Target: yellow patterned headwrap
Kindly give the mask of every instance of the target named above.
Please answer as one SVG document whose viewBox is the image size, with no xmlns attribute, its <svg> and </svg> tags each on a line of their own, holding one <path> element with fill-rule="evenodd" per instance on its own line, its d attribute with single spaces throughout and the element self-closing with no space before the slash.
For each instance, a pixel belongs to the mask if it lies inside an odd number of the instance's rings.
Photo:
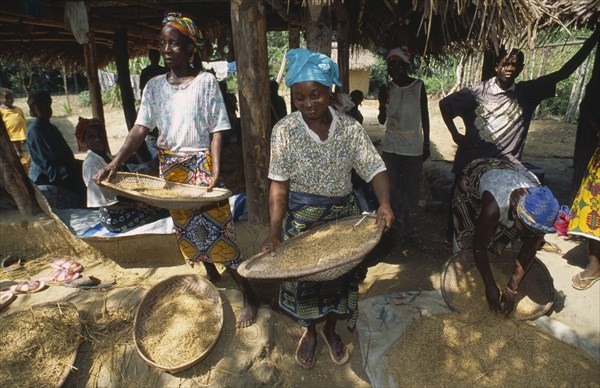
<svg viewBox="0 0 600 388">
<path fill-rule="evenodd" d="M 191 40 L 195 47 L 195 50 L 200 50 L 204 43 L 204 39 L 203 35 L 199 29 L 194 21 L 189 18 L 183 16 L 179 13 L 170 12 L 166 14 L 166 15 L 162 22 L 163 26 L 170 26 L 175 28 L 186 37 Z"/>
</svg>

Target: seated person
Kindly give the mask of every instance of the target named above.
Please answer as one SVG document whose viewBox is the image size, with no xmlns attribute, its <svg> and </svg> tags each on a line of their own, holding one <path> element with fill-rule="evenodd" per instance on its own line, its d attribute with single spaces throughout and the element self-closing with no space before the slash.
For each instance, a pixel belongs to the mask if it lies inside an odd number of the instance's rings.
<svg viewBox="0 0 600 388">
<path fill-rule="evenodd" d="M 26 139 L 26 120 L 23 111 L 18 107 L 13 105 L 14 99 L 12 91 L 6 88 L 0 88 L 0 115 L 6 127 L 7 132 L 12 143 L 19 158 L 22 157 L 23 150 L 22 144 Z"/>
<path fill-rule="evenodd" d="M 46 90 L 32 95 L 27 100 L 31 116 L 35 118 L 28 126 L 26 137 L 31 159 L 31 165 L 29 171 L 29 176 L 40 189 L 47 199 L 51 207 L 60 208 L 85 208 L 86 187 L 83 181 L 81 169 L 82 163 L 76 159 L 73 152 L 57 127 L 49 122 L 53 112 L 51 107 L 52 101 L 50 95 Z"/>
<path fill-rule="evenodd" d="M 557 232 L 554 225 L 560 210 L 558 202 L 547 187 L 541 186 L 536 176 L 519 163 L 495 159 L 476 159 L 465 168 L 462 176 L 455 189 L 452 204 L 454 220 L 455 252 L 461 250 L 471 250 L 476 265 L 483 279 L 487 302 L 491 310 L 508 315 L 514 310 L 518 288 L 536 254 L 537 249 L 545 234 Z M 488 251 L 498 255 L 509 242 L 520 239 L 522 244 L 515 260 L 514 270 L 507 284 L 500 291 L 493 277 L 489 262 Z"/>
<path fill-rule="evenodd" d="M 80 117 L 76 130 L 76 136 L 80 142 L 86 146 L 89 151 L 83 164 L 83 178 L 87 187 L 87 205 L 91 208 L 99 208 L 99 216 L 101 224 L 111 232 L 122 233 L 139 226 L 144 225 L 169 216 L 168 210 L 159 208 L 126 198 L 118 197 L 94 183 L 93 177 L 101 168 L 106 166 L 112 159 L 107 152 L 105 134 L 102 128 L 102 123 L 96 119 L 86 119 Z"/>
</svg>

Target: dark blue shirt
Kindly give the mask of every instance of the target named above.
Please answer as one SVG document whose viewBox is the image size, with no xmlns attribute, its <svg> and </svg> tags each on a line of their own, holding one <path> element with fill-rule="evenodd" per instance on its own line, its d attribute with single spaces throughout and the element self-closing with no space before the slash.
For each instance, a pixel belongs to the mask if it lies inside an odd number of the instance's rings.
<svg viewBox="0 0 600 388">
<path fill-rule="evenodd" d="M 37 118 L 28 125 L 26 139 L 32 162 L 29 171 L 29 177 L 35 182 L 39 184 L 57 184 L 62 182 L 68 178 L 71 167 L 75 159 L 73 152 L 57 127 L 50 123 Z"/>
</svg>

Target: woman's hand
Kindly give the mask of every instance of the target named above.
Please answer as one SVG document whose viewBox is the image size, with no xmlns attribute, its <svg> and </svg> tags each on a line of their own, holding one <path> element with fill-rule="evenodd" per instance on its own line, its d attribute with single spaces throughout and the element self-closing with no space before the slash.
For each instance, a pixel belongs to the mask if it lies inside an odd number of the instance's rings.
<svg viewBox="0 0 600 388">
<path fill-rule="evenodd" d="M 93 178 L 96 184 L 100 184 L 101 181 L 105 180 L 109 180 L 114 176 L 117 171 L 118 167 L 116 165 L 108 164 L 108 165 L 100 169 Z"/>
<path fill-rule="evenodd" d="M 215 187 L 219 187 L 220 175 L 220 173 L 215 173 L 213 172 L 209 180 L 209 183 L 206 190 L 210 192 Z"/>
<path fill-rule="evenodd" d="M 502 309 L 500 300 L 501 296 L 498 288 L 495 283 L 493 283 L 485 286 L 486 290 L 485 291 L 486 295 L 486 299 L 489 307 L 493 312 L 500 312 Z"/>
<path fill-rule="evenodd" d="M 501 313 L 508 317 L 514 311 L 516 303 L 517 291 L 513 290 L 506 286 L 501 295 L 500 300 L 502 306 Z"/>
<path fill-rule="evenodd" d="M 266 252 L 268 251 L 273 257 L 275 254 L 275 248 L 281 243 L 281 239 L 278 237 L 270 236 L 265 239 L 260 248 L 260 252 Z"/>
<path fill-rule="evenodd" d="M 384 222 L 385 224 L 384 232 L 389 231 L 392 226 L 395 219 L 394 214 L 389 204 L 385 204 L 380 206 L 377 210 L 377 217 L 375 225 L 378 226 L 380 222 Z"/>
</svg>

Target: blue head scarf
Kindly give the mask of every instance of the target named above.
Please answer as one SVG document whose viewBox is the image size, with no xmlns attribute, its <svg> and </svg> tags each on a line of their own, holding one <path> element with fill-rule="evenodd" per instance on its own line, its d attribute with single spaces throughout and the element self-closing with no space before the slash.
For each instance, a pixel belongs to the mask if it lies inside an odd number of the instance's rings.
<svg viewBox="0 0 600 388">
<path fill-rule="evenodd" d="M 557 232 L 554 225 L 560 210 L 559 203 L 550 190 L 544 186 L 539 187 L 530 187 L 527 194 L 521 200 L 517 207 L 517 213 L 522 222 L 526 224 L 528 228 L 539 234 L 552 233 Z"/>
<path fill-rule="evenodd" d="M 285 80 L 286 85 L 289 89 L 295 83 L 310 81 L 314 81 L 330 88 L 334 82 L 338 86 L 342 85 L 339 79 L 339 69 L 337 64 L 330 58 L 325 55 L 302 48 L 296 48 L 288 51 L 286 57 L 288 64 L 288 68 Z"/>
</svg>

